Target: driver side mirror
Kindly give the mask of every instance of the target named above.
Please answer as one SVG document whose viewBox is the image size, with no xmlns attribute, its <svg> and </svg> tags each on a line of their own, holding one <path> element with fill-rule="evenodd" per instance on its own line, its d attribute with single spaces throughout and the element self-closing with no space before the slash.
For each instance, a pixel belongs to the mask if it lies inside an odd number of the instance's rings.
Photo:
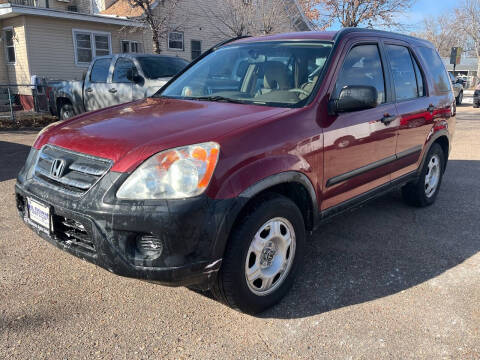
<svg viewBox="0 0 480 360">
<path fill-rule="evenodd" d="M 328 106 L 328 111 L 329 115 L 336 115 L 340 113 L 351 112 L 369 109 L 377 107 L 378 93 L 375 87 L 369 86 L 351 85 L 353 86 L 345 86 L 340 92 L 338 99 L 330 99 Z"/>
<path fill-rule="evenodd" d="M 144 82 L 144 78 L 135 71 L 133 70 L 129 70 L 127 74 L 127 78 L 130 82 L 131 81 L 136 84 L 143 84 Z"/>
</svg>

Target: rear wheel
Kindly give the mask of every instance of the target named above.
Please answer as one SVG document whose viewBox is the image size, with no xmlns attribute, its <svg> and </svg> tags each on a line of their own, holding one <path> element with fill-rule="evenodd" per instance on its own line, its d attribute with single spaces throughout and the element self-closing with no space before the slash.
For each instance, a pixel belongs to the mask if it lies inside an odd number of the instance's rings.
<svg viewBox="0 0 480 360">
<path fill-rule="evenodd" d="M 289 199 L 280 195 L 269 195 L 255 206 L 233 231 L 229 240 L 221 269 L 218 275 L 218 280 L 213 292 L 217 299 L 237 310 L 252 314 L 256 314 L 269 308 L 281 300 L 291 287 L 298 272 L 301 264 L 305 245 L 305 227 L 302 215 L 297 206 Z"/>
<path fill-rule="evenodd" d="M 446 158 L 442 148 L 439 144 L 435 143 L 432 146 L 427 156 L 426 160 L 419 177 L 418 181 L 414 183 L 409 183 L 402 188 L 402 194 L 405 201 L 409 204 L 414 206 L 423 207 L 431 205 L 434 203 L 439 192 L 442 180 L 446 162 Z"/>
</svg>

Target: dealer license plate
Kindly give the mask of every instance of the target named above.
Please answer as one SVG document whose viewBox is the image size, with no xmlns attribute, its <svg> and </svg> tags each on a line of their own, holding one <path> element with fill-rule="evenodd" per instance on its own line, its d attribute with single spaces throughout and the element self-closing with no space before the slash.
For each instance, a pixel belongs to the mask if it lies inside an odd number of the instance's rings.
<svg viewBox="0 0 480 360">
<path fill-rule="evenodd" d="M 50 231 L 50 207 L 42 204 L 34 200 L 27 198 L 28 208 L 28 215 L 30 220 L 39 225 L 47 231 Z"/>
</svg>

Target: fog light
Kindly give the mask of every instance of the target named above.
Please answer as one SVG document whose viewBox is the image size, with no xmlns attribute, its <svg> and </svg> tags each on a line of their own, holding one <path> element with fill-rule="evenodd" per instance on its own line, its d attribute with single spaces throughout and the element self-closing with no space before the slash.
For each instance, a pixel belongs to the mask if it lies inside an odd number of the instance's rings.
<svg viewBox="0 0 480 360">
<path fill-rule="evenodd" d="M 138 237 L 136 243 L 138 252 L 146 257 L 153 258 L 158 258 L 162 254 L 164 246 L 162 240 L 156 237 L 149 235 L 143 235 Z"/>
</svg>

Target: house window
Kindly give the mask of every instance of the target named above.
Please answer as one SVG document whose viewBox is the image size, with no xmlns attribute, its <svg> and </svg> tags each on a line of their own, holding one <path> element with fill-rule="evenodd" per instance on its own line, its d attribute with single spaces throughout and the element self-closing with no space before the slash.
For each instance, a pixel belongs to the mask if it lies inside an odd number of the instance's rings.
<svg viewBox="0 0 480 360">
<path fill-rule="evenodd" d="M 201 41 L 197 40 L 191 40 L 191 55 L 192 61 L 199 57 L 202 53 L 201 46 Z"/>
<path fill-rule="evenodd" d="M 184 50 L 184 36 L 183 32 L 170 32 L 168 35 L 168 48 L 174 50 Z"/>
<path fill-rule="evenodd" d="M 140 42 L 127 40 L 122 40 L 122 53 L 141 53 L 142 51 L 142 45 Z"/>
<path fill-rule="evenodd" d="M 108 33 L 103 33 L 84 31 L 80 31 L 74 30 L 74 43 L 76 63 L 78 65 L 89 65 L 94 57 L 110 55 L 111 53 L 111 35 Z"/>
<path fill-rule="evenodd" d="M 14 35 L 13 28 L 5 28 L 4 31 L 5 50 L 6 52 L 7 61 L 9 64 L 13 64 L 17 61 L 16 60 L 14 41 Z"/>
</svg>

